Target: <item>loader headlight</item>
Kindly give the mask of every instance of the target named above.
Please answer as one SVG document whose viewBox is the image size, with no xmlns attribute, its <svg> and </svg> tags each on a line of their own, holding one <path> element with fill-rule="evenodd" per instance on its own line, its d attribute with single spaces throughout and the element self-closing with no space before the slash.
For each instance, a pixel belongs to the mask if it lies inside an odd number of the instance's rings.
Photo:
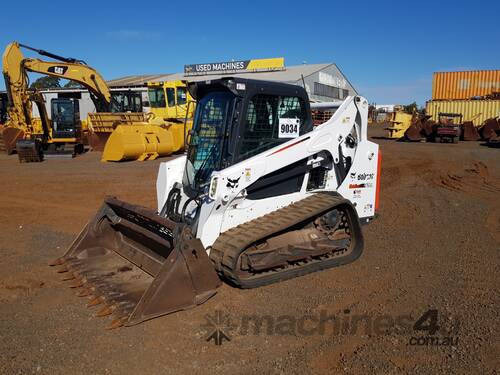
<svg viewBox="0 0 500 375">
<path fill-rule="evenodd" d="M 213 177 L 211 180 L 209 191 L 209 196 L 210 198 L 215 200 L 216 195 L 217 191 L 218 177 Z"/>
</svg>

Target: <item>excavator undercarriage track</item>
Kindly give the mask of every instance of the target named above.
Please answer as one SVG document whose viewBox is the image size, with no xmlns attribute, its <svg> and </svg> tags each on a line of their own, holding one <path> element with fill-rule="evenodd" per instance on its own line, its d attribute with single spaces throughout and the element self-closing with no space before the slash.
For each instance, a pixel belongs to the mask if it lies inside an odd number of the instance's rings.
<svg viewBox="0 0 500 375">
<path fill-rule="evenodd" d="M 212 247 L 210 257 L 219 275 L 241 288 L 253 288 L 284 280 L 320 270 L 350 263 L 360 257 L 363 247 L 363 238 L 359 222 L 352 204 L 335 193 L 323 193 L 318 193 L 285 207 L 231 229 L 221 234 Z"/>
</svg>

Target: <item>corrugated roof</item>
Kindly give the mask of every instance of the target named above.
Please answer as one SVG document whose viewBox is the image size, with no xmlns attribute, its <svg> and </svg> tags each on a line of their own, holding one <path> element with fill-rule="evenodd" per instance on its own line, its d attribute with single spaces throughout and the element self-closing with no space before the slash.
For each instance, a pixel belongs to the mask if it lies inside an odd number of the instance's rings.
<svg viewBox="0 0 500 375">
<path fill-rule="evenodd" d="M 217 79 L 222 77 L 235 76 L 246 78 L 285 82 L 294 82 L 300 80 L 302 76 L 306 77 L 334 64 L 332 63 L 326 63 L 322 64 L 306 64 L 286 67 L 286 70 L 265 72 L 251 72 L 227 74 L 218 74 L 187 76 L 182 73 L 167 74 L 147 75 L 129 76 L 108 81 L 108 85 L 112 87 L 121 86 L 141 86 L 146 84 L 146 82 L 154 82 L 178 80 L 197 81 L 201 81 L 209 79 Z"/>
<path fill-rule="evenodd" d="M 168 80 L 167 77 L 171 74 L 155 74 L 151 75 L 139 75 L 127 76 L 107 81 L 107 83 L 110 87 L 127 86 L 144 86 L 146 82 Z"/>
</svg>

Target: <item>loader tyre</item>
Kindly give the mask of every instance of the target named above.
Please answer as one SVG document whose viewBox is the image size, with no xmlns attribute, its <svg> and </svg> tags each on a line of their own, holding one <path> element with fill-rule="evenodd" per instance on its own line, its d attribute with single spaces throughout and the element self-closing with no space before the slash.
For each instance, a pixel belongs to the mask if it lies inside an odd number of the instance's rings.
<svg viewBox="0 0 500 375">
<path fill-rule="evenodd" d="M 210 257 L 219 275 L 233 285 L 243 288 L 254 288 L 329 268 L 350 263 L 359 258 L 363 249 L 363 238 L 358 217 L 352 204 L 336 193 L 330 192 L 315 193 L 306 198 L 222 233 L 213 245 L 210 253 Z"/>
</svg>

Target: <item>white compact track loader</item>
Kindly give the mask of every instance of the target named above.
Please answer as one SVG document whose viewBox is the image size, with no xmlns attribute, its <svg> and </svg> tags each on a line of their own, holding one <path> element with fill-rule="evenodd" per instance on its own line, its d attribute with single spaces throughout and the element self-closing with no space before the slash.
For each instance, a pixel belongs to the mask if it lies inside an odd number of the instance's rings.
<svg viewBox="0 0 500 375">
<path fill-rule="evenodd" d="M 378 145 L 367 139 L 368 102 L 361 96 L 350 96 L 338 103 L 310 104 L 306 91 L 301 87 L 282 83 L 235 78 L 225 78 L 189 84 L 190 94 L 198 100 L 187 154 L 161 164 L 157 181 L 158 211 L 129 204 L 114 198 L 107 198 L 102 208 L 83 230 L 65 254 L 53 262 L 71 283 L 71 287 L 80 288 L 78 295 L 90 298 L 89 306 L 103 304 L 97 315 L 115 315 L 110 328 L 134 324 L 165 314 L 189 308 L 202 303 L 215 294 L 222 279 L 237 287 L 252 288 L 352 262 L 360 256 L 363 249 L 362 225 L 375 217 L 381 161 Z M 336 109 L 331 119 L 314 127 L 311 113 L 311 105 L 317 110 L 327 107 Z"/>
</svg>

